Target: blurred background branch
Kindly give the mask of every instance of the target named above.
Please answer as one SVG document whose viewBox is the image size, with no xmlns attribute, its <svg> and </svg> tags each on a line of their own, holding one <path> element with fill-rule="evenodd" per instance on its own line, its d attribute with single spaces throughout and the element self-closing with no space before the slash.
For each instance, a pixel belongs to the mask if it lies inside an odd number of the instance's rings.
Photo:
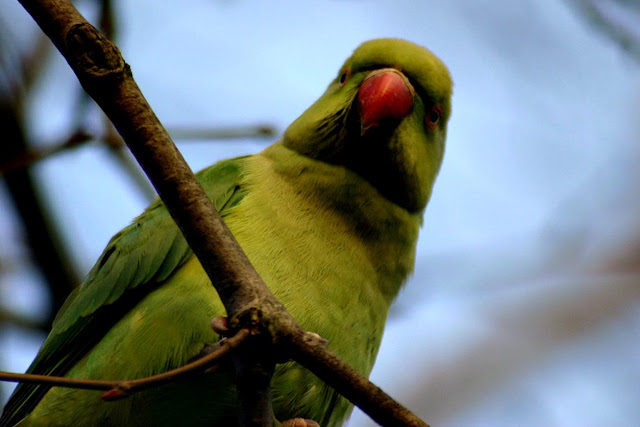
<svg viewBox="0 0 640 427">
<path fill-rule="evenodd" d="M 567 2 L 572 5 L 596 28 L 614 41 L 636 61 L 640 61 L 640 28 L 638 25 L 640 18 L 640 3 L 636 0 L 579 0 Z"/>
<path fill-rule="evenodd" d="M 114 131 L 109 123 L 104 125 L 108 130 L 107 134 L 102 137 L 95 136 L 81 129 L 74 131 L 65 141 L 57 143 L 49 143 L 39 149 L 26 149 L 19 154 L 0 163 L 0 176 L 10 171 L 23 168 L 67 150 L 76 148 L 90 142 L 96 142 L 104 145 L 116 153 L 126 147 L 119 135 Z M 214 128 L 169 128 L 168 130 L 173 139 L 179 142 L 225 140 L 252 138 L 274 138 L 277 130 L 267 125 L 259 125 L 257 126 L 235 127 L 224 128 L 220 127 Z M 132 174 L 127 166 L 128 173 Z"/>
</svg>

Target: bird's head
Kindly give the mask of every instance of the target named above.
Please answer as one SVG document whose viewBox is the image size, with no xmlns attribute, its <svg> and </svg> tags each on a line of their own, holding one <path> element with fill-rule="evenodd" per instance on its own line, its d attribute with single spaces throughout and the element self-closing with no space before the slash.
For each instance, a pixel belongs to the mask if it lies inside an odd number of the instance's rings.
<svg viewBox="0 0 640 427">
<path fill-rule="evenodd" d="M 452 82 L 446 67 L 435 55 L 426 49 L 410 42 L 397 39 L 376 39 L 361 44 L 346 61 L 323 95 L 288 127 L 283 138 L 284 144 L 302 154 L 321 161 L 344 166 L 359 175 L 377 189 L 383 196 L 412 213 L 424 211 L 443 157 L 447 123 L 451 110 Z"/>
</svg>

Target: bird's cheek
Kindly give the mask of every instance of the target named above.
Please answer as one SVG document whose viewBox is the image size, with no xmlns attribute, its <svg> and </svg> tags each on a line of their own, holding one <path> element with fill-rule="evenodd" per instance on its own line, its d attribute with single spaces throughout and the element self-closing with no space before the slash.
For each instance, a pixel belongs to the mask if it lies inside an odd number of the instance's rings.
<svg viewBox="0 0 640 427">
<path fill-rule="evenodd" d="M 413 106 L 414 89 L 406 77 L 395 69 L 388 68 L 371 72 L 362 83 L 359 90 L 357 100 L 360 117 L 362 134 L 375 127 L 381 126 L 384 122 L 399 121 L 409 114 Z"/>
</svg>

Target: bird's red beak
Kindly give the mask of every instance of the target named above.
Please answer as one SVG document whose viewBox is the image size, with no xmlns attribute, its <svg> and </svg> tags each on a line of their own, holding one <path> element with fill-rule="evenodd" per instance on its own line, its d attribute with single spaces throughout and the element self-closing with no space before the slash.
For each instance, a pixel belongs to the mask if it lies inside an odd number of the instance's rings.
<svg viewBox="0 0 640 427">
<path fill-rule="evenodd" d="M 385 68 L 371 72 L 361 84 L 358 95 L 358 106 L 361 122 L 361 133 L 363 134 L 371 128 L 380 126 L 384 122 L 390 119 L 398 121 L 407 116 L 413 107 L 413 97 L 415 92 L 410 82 L 400 71 L 392 68 Z"/>
</svg>

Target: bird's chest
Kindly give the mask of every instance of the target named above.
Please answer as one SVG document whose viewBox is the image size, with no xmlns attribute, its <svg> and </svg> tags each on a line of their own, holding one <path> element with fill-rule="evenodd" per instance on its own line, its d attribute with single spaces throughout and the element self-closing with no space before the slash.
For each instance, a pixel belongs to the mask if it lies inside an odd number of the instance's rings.
<svg viewBox="0 0 640 427">
<path fill-rule="evenodd" d="M 380 264 L 395 263 L 399 254 L 392 249 L 385 249 L 382 241 L 367 240 L 354 223 L 326 205 L 298 193 L 294 187 L 282 183 L 270 186 L 270 191 L 250 192 L 225 218 L 226 223 L 267 285 L 305 330 L 317 333 L 329 341 L 328 347 L 341 358 L 367 377 L 373 366 L 382 336 L 390 299 L 382 290 L 391 287 L 399 287 L 404 277 L 392 277 L 381 272 Z M 326 425 L 333 425 L 348 415 L 350 405 L 316 377 L 295 363 L 279 367 L 272 381 L 275 411 L 279 417 L 304 416 L 322 421 Z M 388 259 L 381 259 L 383 252 Z"/>
<path fill-rule="evenodd" d="M 252 189 L 239 205 L 233 208 L 224 219 L 268 287 L 281 300 L 304 329 L 318 333 L 329 341 L 332 349 L 366 375 L 371 369 L 378 349 L 391 298 L 384 291 L 390 288 L 399 288 L 406 274 L 386 274 L 398 270 L 396 264 L 406 262 L 393 240 L 393 236 L 372 236 L 362 231 L 344 211 L 339 211 L 306 194 L 287 182 L 271 180 L 269 185 L 256 191 Z"/>
</svg>

